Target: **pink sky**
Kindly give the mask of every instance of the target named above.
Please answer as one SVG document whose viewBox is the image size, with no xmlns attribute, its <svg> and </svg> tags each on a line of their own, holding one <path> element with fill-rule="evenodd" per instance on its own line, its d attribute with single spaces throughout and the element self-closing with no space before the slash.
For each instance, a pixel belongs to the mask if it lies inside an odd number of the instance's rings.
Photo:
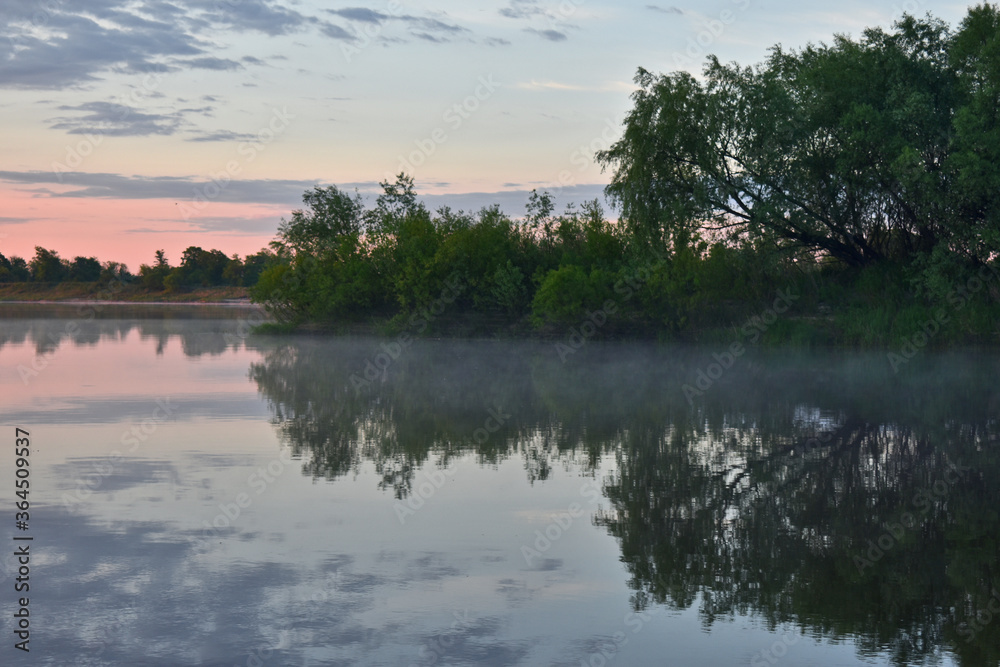
<svg viewBox="0 0 1000 667">
<path fill-rule="evenodd" d="M 95 256 L 102 261 L 113 260 L 125 262 L 133 272 L 137 272 L 140 263 L 151 263 L 156 249 L 163 249 L 172 264 L 176 264 L 184 248 L 194 245 L 242 256 L 259 251 L 273 239 L 280 218 L 289 214 L 290 208 L 271 205 L 212 202 L 186 220 L 178 212 L 179 204 L 169 199 L 121 199 L 50 197 L 34 195 L 19 188 L 0 187 L 0 204 L 4 218 L 25 218 L 32 222 L 2 225 L 0 252 L 9 257 L 15 255 L 31 260 L 36 245 L 57 251 L 62 258 L 71 259 L 75 256 Z M 248 232 L 211 231 L 198 224 L 200 220 L 224 219 L 245 220 Z"/>
</svg>

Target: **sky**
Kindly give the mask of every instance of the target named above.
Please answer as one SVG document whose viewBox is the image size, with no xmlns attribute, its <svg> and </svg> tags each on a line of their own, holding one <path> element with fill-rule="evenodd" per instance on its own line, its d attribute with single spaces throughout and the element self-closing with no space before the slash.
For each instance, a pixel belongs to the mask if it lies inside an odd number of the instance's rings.
<svg viewBox="0 0 1000 667">
<path fill-rule="evenodd" d="M 700 72 L 707 54 L 748 65 L 760 62 L 775 43 L 792 49 L 873 26 L 888 27 L 905 12 L 922 16 L 928 12 L 956 26 L 970 4 L 924 0 L 811 2 L 774 0 L 667 0 L 658 3 L 599 0 L 558 0 L 321 2 L 317 0 L 0 0 L 0 253 L 30 258 L 39 244 L 69 259 L 78 255 L 125 262 L 134 272 L 160 248 L 174 265 L 190 245 L 245 255 L 265 246 L 311 187 L 332 185 L 370 197 L 402 170 L 411 176 L 428 207 L 473 210 L 496 203 L 513 216 L 521 215 L 532 188 L 554 193 L 558 207 L 599 197 L 612 176 L 593 161 L 593 152 L 609 147 L 620 135 L 637 69 Z"/>
</svg>

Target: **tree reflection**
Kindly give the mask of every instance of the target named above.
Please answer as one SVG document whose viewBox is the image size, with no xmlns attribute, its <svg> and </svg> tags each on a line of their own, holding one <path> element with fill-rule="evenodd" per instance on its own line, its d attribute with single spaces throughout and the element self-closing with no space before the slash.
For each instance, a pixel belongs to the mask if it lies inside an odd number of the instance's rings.
<svg viewBox="0 0 1000 667">
<path fill-rule="evenodd" d="M 995 361 L 957 355 L 930 356 L 893 376 L 882 354 L 758 354 L 741 361 L 691 405 L 680 388 L 713 358 L 698 351 L 595 344 L 564 365 L 546 344 L 441 342 L 415 343 L 367 384 L 356 382 L 380 348 L 370 339 L 298 340 L 262 347 L 263 358 L 249 373 L 271 405 L 277 426 L 311 475 L 333 479 L 371 462 L 397 498 L 409 494 L 415 472 L 428 463 L 447 468 L 455 457 L 472 453 L 482 466 L 521 456 L 530 481 L 545 480 L 556 468 L 572 463 L 592 474 L 604 455 L 617 462 L 603 489 L 609 504 L 593 518 L 619 540 L 638 610 L 657 603 L 685 609 L 697 604 L 705 623 L 734 614 L 758 614 L 771 624 L 796 623 L 806 632 L 830 638 L 855 638 L 864 651 L 890 651 L 897 664 L 911 664 L 949 646 L 965 664 L 995 664 L 1000 656 L 1000 613 L 990 612 L 992 592 L 999 590 L 1000 480 Z M 510 417 L 484 438 L 483 429 L 490 408 Z"/>
<path fill-rule="evenodd" d="M 191 304 L 147 305 L 140 303 L 97 303 L 84 302 L 76 304 L 0 304 L 4 325 L 0 331 L 0 346 L 31 344 L 37 356 L 54 353 L 62 346 L 93 347 L 102 341 L 122 341 L 134 331 L 143 339 L 155 341 L 157 354 L 162 354 L 170 339 L 179 339 L 184 354 L 189 357 L 214 356 L 243 346 L 249 327 L 245 321 L 255 322 L 261 317 L 257 308 Z"/>
</svg>

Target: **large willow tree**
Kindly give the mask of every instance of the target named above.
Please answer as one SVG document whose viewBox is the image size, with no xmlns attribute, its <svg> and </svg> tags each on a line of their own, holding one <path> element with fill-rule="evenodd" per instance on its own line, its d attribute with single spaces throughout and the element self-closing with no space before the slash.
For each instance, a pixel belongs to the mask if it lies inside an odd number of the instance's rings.
<svg viewBox="0 0 1000 667">
<path fill-rule="evenodd" d="M 944 256 L 973 265 L 992 259 L 1000 247 L 1000 15 L 995 5 L 974 6 L 956 32 L 937 19 L 906 16 L 890 32 L 870 28 L 857 40 L 838 35 L 830 45 L 810 45 L 796 52 L 773 47 L 767 60 L 753 68 L 722 64 L 711 56 L 700 79 L 683 72 L 661 75 L 639 69 L 633 108 L 625 120 L 623 138 L 597 158 L 615 173 L 608 191 L 635 232 L 656 243 L 675 245 L 706 229 L 736 229 L 754 238 L 779 242 L 824 253 L 858 267 L 890 257 L 903 260 Z"/>
</svg>

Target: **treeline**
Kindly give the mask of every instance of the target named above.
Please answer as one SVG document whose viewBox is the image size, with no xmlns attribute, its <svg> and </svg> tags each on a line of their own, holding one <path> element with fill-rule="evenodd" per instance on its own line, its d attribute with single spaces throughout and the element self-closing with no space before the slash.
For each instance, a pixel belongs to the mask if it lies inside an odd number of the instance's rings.
<svg viewBox="0 0 1000 667">
<path fill-rule="evenodd" d="M 609 220 L 596 199 L 555 215 L 552 195 L 532 191 L 523 218 L 511 218 L 494 205 L 472 213 L 443 208 L 432 213 L 418 200 L 412 178 L 400 173 L 395 183 L 382 182 L 383 192 L 369 209 L 360 197 L 331 186 L 315 188 L 304 195 L 305 207 L 283 222 L 274 244 L 277 262 L 264 270 L 251 295 L 281 320 L 295 324 L 388 321 L 397 327 L 423 330 L 434 324 L 473 318 L 491 327 L 510 325 L 522 330 L 559 329 L 581 324 L 583 332 L 676 331 L 713 320 L 718 307 L 739 309 L 774 299 L 776 290 L 797 287 L 818 264 L 816 258 L 793 256 L 750 244 L 701 241 L 668 253 L 637 241 L 625 226 Z"/>
<path fill-rule="evenodd" d="M 876 28 L 791 52 L 775 46 L 766 61 L 750 68 L 709 58 L 701 79 L 680 71 L 660 76 L 641 69 L 621 139 L 595 158 L 614 174 L 606 192 L 621 214 L 611 222 L 595 200 L 556 216 L 547 193 L 532 193 L 524 218 L 509 218 L 495 206 L 473 214 L 444 208 L 432 213 L 417 201 L 412 180 L 402 173 L 371 206 L 333 186 L 306 192 L 303 207 L 284 222 L 274 245 L 278 263 L 263 272 L 252 296 L 288 323 L 383 321 L 418 329 L 472 315 L 523 328 L 555 328 L 580 338 L 625 330 L 684 336 L 727 327 L 778 339 L 920 347 L 930 340 L 998 341 L 1000 308 L 1000 10 L 988 3 L 972 7 L 957 30 L 934 18 L 905 16 L 889 32 Z M 792 312 L 763 323 L 742 318 L 759 317 L 780 299 Z"/>
<path fill-rule="evenodd" d="M 141 264 L 138 274 L 131 273 L 125 264 L 115 261 L 100 262 L 96 257 L 77 256 L 70 260 L 60 257 L 56 251 L 36 246 L 35 255 L 29 262 L 19 256 L 6 257 L 0 253 L 0 283 L 42 283 L 46 284 L 79 283 L 134 285 L 152 291 L 173 291 L 197 287 L 224 286 L 254 286 L 267 263 L 278 261 L 275 252 L 265 249 L 242 258 L 237 255 L 228 256 L 216 249 L 206 251 L 196 246 L 190 246 L 183 252 L 179 266 L 171 266 L 162 250 L 156 250 L 154 264 Z"/>
</svg>

